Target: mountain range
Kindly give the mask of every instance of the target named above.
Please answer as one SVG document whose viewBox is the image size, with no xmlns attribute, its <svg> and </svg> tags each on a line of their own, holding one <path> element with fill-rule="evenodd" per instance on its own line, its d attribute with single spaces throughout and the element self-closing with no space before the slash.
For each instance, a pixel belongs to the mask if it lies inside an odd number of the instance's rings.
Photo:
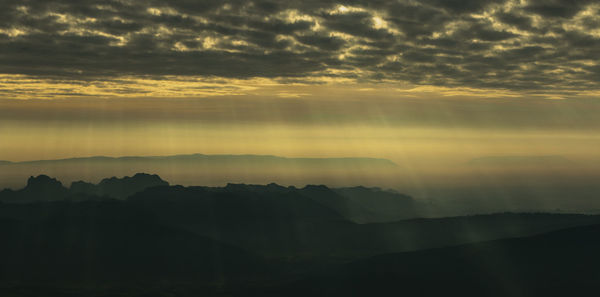
<svg viewBox="0 0 600 297">
<path fill-rule="evenodd" d="M 510 213 L 438 218 L 422 218 L 421 205 L 408 196 L 393 191 L 364 187 L 332 188 L 321 185 L 294 186 L 231 184 L 221 187 L 171 185 L 157 175 L 139 173 L 129 177 L 104 179 L 97 184 L 78 181 L 67 188 L 57 179 L 43 175 L 29 178 L 24 189 L 0 191 L 0 253 L 4 258 L 0 270 L 0 291 L 7 296 L 55 295 L 60 296 L 271 296 L 392 295 L 401 291 L 412 296 L 429 296 L 443 293 L 467 296 L 555 296 L 559 292 L 566 294 L 571 284 L 586 292 L 595 288 L 599 276 L 594 267 L 600 263 L 597 253 L 600 216 L 572 214 Z"/>
<path fill-rule="evenodd" d="M 343 186 L 359 184 L 380 185 L 383 180 L 392 180 L 400 167 L 388 159 L 368 158 L 292 158 L 264 155 L 213 155 L 191 154 L 189 155 L 154 156 L 106 157 L 102 156 L 92 157 L 0 163 L 0 188 L 18 188 L 24 186 L 23 181 L 30 176 L 42 174 L 55 177 L 67 183 L 82 180 L 97 182 L 108 176 L 130 176 L 139 172 L 152 172 L 160 175 L 177 184 L 186 185 L 195 185 L 200 184 L 214 186 L 224 185 L 231 182 L 257 183 L 264 184 L 275 182 L 280 184 L 297 185 L 320 183 Z"/>
</svg>

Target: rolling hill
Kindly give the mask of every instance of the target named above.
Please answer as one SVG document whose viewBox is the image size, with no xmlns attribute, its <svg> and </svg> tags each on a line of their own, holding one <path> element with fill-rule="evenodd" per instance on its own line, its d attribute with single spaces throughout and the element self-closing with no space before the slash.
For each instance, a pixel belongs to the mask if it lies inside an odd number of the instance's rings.
<svg viewBox="0 0 600 297">
<path fill-rule="evenodd" d="M 600 224 L 573 228 L 530 237 L 507 239 L 450 247 L 403 253 L 381 255 L 347 264 L 329 268 L 279 290 L 278 296 L 330 296 L 334 295 L 353 296 L 390 296 L 400 294 L 411 296 L 565 296 L 575 295 L 582 296 L 593 294 L 600 288 L 600 256 L 597 251 L 600 247 Z"/>
</svg>

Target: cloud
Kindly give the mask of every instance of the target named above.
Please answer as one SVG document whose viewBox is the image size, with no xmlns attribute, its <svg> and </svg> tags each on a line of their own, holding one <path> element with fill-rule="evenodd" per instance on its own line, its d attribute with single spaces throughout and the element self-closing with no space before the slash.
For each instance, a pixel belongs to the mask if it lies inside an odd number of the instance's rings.
<svg viewBox="0 0 600 297">
<path fill-rule="evenodd" d="M 594 1 L 588 0 L 529 0 L 527 6 L 526 4 L 525 10 L 529 11 L 544 17 L 550 17 L 571 18 L 583 9 L 589 4 Z"/>
<path fill-rule="evenodd" d="M 600 5 L 593 1 L 489 0 L 450 1 L 432 0 L 410 1 L 308 0 L 304 1 L 174 0 L 129 1 L 125 0 L 51 0 L 0 0 L 0 70 L 2 74 L 25 75 L 34 78 L 57 80 L 73 80 L 103 82 L 118 77 L 139 77 L 188 76 L 195 77 L 299 79 L 309 80 L 314 77 L 351 78 L 362 81 L 410 83 L 420 85 L 518 90 L 557 90 L 598 89 L 598 70 L 600 35 L 600 24 L 595 17 L 600 11 Z"/>
</svg>

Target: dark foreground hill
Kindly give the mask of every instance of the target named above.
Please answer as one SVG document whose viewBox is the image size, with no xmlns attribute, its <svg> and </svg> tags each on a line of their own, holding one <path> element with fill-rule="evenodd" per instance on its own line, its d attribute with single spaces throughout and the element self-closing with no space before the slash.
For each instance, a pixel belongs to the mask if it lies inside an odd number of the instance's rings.
<svg viewBox="0 0 600 297">
<path fill-rule="evenodd" d="M 47 216 L 27 219 L 0 219 L 0 232 L 2 239 L 0 250 L 3 260 L 0 266 L 0 279 L 6 281 L 79 282 L 126 281 L 149 281 L 167 278 L 193 280 L 209 283 L 239 276 L 260 275 L 265 268 L 259 257 L 239 248 L 159 223 L 151 216 L 120 202 L 114 201 L 93 201 L 80 203 L 62 202 L 54 202 L 43 210 Z"/>
<path fill-rule="evenodd" d="M 460 290 L 467 296 L 528 296 L 548 291 L 547 284 L 558 284 L 557 293 L 569 284 L 590 288 L 596 272 L 585 261 L 597 265 L 598 228 L 578 229 L 529 238 L 476 243 L 498 239 L 531 236 L 572 227 L 600 225 L 599 216 L 552 214 L 500 214 L 430 219 L 426 218 L 362 224 L 352 221 L 352 214 L 374 214 L 383 209 L 403 211 L 400 205 L 412 205 L 408 197 L 371 188 L 331 189 L 325 186 L 283 187 L 275 184 L 261 185 L 230 184 L 224 187 L 197 187 L 167 186 L 158 176 L 136 175 L 132 178 L 110 179 L 98 185 L 82 184 L 79 190 L 65 188 L 58 180 L 45 176 L 31 178 L 23 190 L 0 192 L 0 256 L 0 296 L 200 296 L 265 295 L 286 296 L 329 295 L 389 295 L 404 292 L 410 296 L 436 296 L 445 288 L 455 295 Z M 102 185 L 117 185 L 115 194 L 142 185 L 143 189 L 125 199 L 97 194 Z M 146 185 L 135 180 L 151 181 Z"/>
<path fill-rule="evenodd" d="M 284 263 L 267 262 L 247 252 L 212 240 L 148 221 L 144 224 L 140 223 L 143 213 L 132 222 L 118 214 L 121 210 L 108 211 L 113 215 L 108 222 L 93 215 L 98 205 L 85 201 L 89 209 L 78 219 L 83 207 L 77 205 L 71 214 L 29 225 L 6 219 L 0 220 L 0 233 L 9 242 L 2 245 L 3 264 L 0 269 L 0 293 L 4 296 L 396 296 L 400 294 L 408 296 L 593 296 L 600 287 L 600 257 L 597 252 L 600 248 L 600 225 L 583 226 L 525 238 L 507 239 L 449 247 L 393 254 L 385 254 L 344 264 L 306 265 L 300 262 Z"/>
<path fill-rule="evenodd" d="M 331 268 L 279 289 L 272 293 L 279 296 L 461 296 L 589 296 L 596 295 L 600 287 L 600 224 L 569 229 L 526 238 L 508 239 L 444 248 L 405 253 L 382 255 Z"/>
</svg>

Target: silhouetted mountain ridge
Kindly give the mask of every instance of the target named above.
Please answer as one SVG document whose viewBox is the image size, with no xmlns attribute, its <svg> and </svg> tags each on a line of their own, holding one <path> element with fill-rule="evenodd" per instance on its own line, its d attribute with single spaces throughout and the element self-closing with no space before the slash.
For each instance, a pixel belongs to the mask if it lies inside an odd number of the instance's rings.
<svg viewBox="0 0 600 297">
<path fill-rule="evenodd" d="M 422 214 L 413 200 L 408 196 L 389 191 L 384 191 L 378 188 L 355 187 L 349 188 L 332 189 L 324 185 L 307 185 L 302 188 L 291 186 L 286 187 L 273 183 L 265 185 L 241 184 L 228 183 L 225 187 L 187 187 L 192 190 L 202 189 L 208 193 L 237 193 L 242 196 L 266 195 L 300 196 L 311 200 L 333 211 L 354 222 L 364 223 L 371 222 L 390 221 L 418 217 Z M 0 201 L 16 203 L 21 202 L 61 200 L 80 200 L 105 198 L 124 199 L 151 188 L 168 186 L 168 183 L 155 174 L 137 173 L 131 177 L 127 176 L 121 178 L 113 177 L 103 179 L 97 184 L 81 181 L 73 182 L 69 189 L 63 187 L 60 182 L 45 175 L 30 178 L 26 187 L 18 191 L 7 190 L 0 192 Z M 182 187 L 174 187 L 172 191 L 180 191 L 172 195 L 188 192 L 181 191 Z M 153 196 L 148 191 L 146 196 Z"/>
<path fill-rule="evenodd" d="M 94 201 L 112 203 L 111 198 L 101 190 L 114 189 L 106 185 L 115 185 L 117 196 L 131 185 L 144 189 L 124 199 L 117 200 L 131 208 L 151 215 L 161 224 L 242 248 L 270 258 L 290 258 L 302 259 L 320 257 L 351 259 L 377 254 L 413 250 L 508 237 L 529 235 L 567 227 L 598 222 L 600 217 L 559 215 L 509 214 L 435 219 L 408 219 L 420 216 L 414 202 L 408 196 L 375 188 L 359 187 L 332 189 L 324 185 L 308 185 L 302 188 L 280 186 L 273 183 L 266 185 L 229 184 L 224 187 L 194 187 L 170 186 L 156 175 L 137 174 L 132 177 L 105 179 L 97 185 L 82 182 L 74 184 L 70 190 L 63 188 L 60 182 L 47 176 L 32 177 L 24 189 L 17 191 L 4 191 L 0 193 L 0 201 L 7 202 L 0 210 L 0 217 L 19 219 L 46 218 L 44 201 Z M 26 203 L 36 201 L 36 205 L 24 204 L 18 207 L 15 202 Z M 406 220 L 396 220 L 402 216 Z"/>
<path fill-rule="evenodd" d="M 100 183 L 96 185 L 82 181 L 74 182 L 71 185 L 70 190 L 75 193 L 81 193 L 89 195 L 106 196 L 122 199 L 126 198 L 136 193 L 155 186 L 167 186 L 170 184 L 163 180 L 157 175 L 153 175 L 142 173 L 138 173 L 131 177 L 126 176 L 122 178 L 112 177 L 103 179 Z"/>
<path fill-rule="evenodd" d="M 70 188 L 64 187 L 61 182 L 46 175 L 33 176 L 28 179 L 27 184 L 23 189 L 14 191 L 9 189 L 0 192 L 0 201 L 16 203 L 24 203 L 34 201 L 82 200 L 105 198 L 112 198 L 123 199 L 135 193 L 151 187 L 160 186 L 169 186 L 168 182 L 164 181 L 157 175 L 153 175 L 142 173 L 138 173 L 131 177 L 126 176 L 122 178 L 115 177 L 104 179 L 97 185 L 91 183 L 80 181 L 72 183 Z"/>
<path fill-rule="evenodd" d="M 6 189 L 0 192 L 0 201 L 9 202 L 47 201 L 62 200 L 69 194 L 69 190 L 63 186 L 61 182 L 46 175 L 40 175 L 36 177 L 31 176 L 27 181 L 26 187 L 17 191 Z"/>
<path fill-rule="evenodd" d="M 190 155 L 156 156 L 104 157 L 100 156 L 52 160 L 29 161 L 0 164 L 0 188 L 8 187 L 19 188 L 27 177 L 43 172 L 48 175 L 58 178 L 67 184 L 80 180 L 95 181 L 112 176 L 130 176 L 138 172 L 156 173 L 173 183 L 191 186 L 200 184 L 214 186 L 223 185 L 232 181 L 263 184 L 273 182 L 299 185 L 317 183 L 333 184 L 342 180 L 351 184 L 373 184 L 381 182 L 384 178 L 397 173 L 400 167 L 388 159 L 355 157 L 341 158 L 298 158 L 267 155 L 215 155 L 191 154 Z"/>
<path fill-rule="evenodd" d="M 347 199 L 347 205 L 356 205 L 356 207 L 348 209 L 346 216 L 357 222 L 376 222 L 393 221 L 403 219 L 416 217 L 423 214 L 423 209 L 419 209 L 420 206 L 416 203 L 412 197 L 389 190 L 385 191 L 379 188 L 369 188 L 361 186 L 356 187 L 336 188 L 332 190 Z"/>
<path fill-rule="evenodd" d="M 154 213 L 162 220 L 203 236 L 213 237 L 228 243 L 248 249 L 268 257 L 303 257 L 307 255 L 325 255 L 344 258 L 350 258 L 387 252 L 414 250 L 506 237 L 530 235 L 572 226 L 600 222 L 600 217 L 578 215 L 508 214 L 432 219 L 415 219 L 373 224 L 355 224 L 340 211 L 348 208 L 348 199 L 325 186 L 307 186 L 301 189 L 274 185 L 266 186 L 231 184 L 225 187 L 188 187 L 176 186 L 151 188 L 134 195 L 127 200 L 150 213 Z"/>
<path fill-rule="evenodd" d="M 0 219 L 0 255 L 4 256 L 0 270 L 0 295 L 13 296 L 239 296 L 374 295 L 396 295 L 401 292 L 411 296 L 434 296 L 449 292 L 453 295 L 482 296 L 540 296 L 539 292 L 568 294 L 563 290 L 551 291 L 552 283 L 563 289 L 571 283 L 579 288 L 588 288 L 597 283 L 599 237 L 596 231 L 569 230 L 559 236 L 537 236 L 530 239 L 497 240 L 505 238 L 530 236 L 572 227 L 600 224 L 600 216 L 530 213 L 517 214 L 507 213 L 444 218 L 418 218 L 376 223 L 356 223 L 356 219 L 378 214 L 391 219 L 413 202 L 409 196 L 376 188 L 356 187 L 335 189 L 322 185 L 295 186 L 234 184 L 218 187 L 169 185 L 156 175 L 137 174 L 130 177 L 105 179 L 96 185 L 79 181 L 68 190 L 58 180 L 44 175 L 30 178 L 25 188 L 17 191 L 5 190 L 0 195 Z M 101 189 L 114 190 L 119 195 L 135 187 L 143 189 L 124 199 L 97 196 Z M 48 287 L 59 288 L 55 294 Z"/>
<path fill-rule="evenodd" d="M 254 155 L 250 154 L 240 155 L 226 155 L 187 154 L 185 155 L 159 156 L 132 156 L 114 157 L 102 156 L 82 157 L 61 159 L 49 160 L 37 160 L 17 162 L 7 162 L 13 164 L 32 164 L 55 163 L 68 163 L 86 161 L 98 162 L 125 161 L 137 161 L 146 160 L 167 161 L 176 159 L 188 161 L 195 161 L 199 160 L 220 162 L 225 161 L 265 162 L 289 162 L 330 163 L 352 161 L 370 163 L 389 166 L 397 166 L 395 163 L 387 159 L 380 158 L 360 157 L 317 158 L 309 158 L 305 157 L 293 158 L 270 155 Z"/>
</svg>

